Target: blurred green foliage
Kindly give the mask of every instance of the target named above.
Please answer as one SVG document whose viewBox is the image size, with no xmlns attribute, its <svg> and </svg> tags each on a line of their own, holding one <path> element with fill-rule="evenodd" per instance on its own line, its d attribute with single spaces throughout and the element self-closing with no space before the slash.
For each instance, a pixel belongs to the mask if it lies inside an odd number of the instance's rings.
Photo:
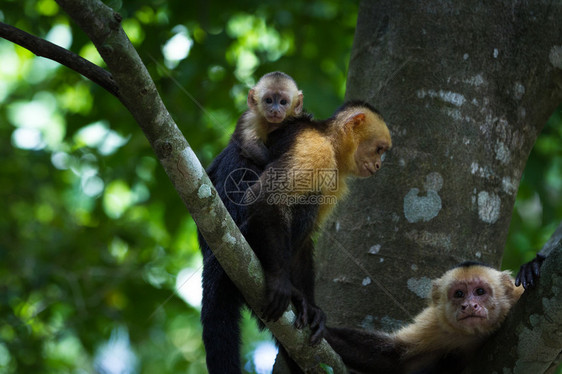
<svg viewBox="0 0 562 374">
<path fill-rule="evenodd" d="M 117 99 L 74 72 L 0 38 L 0 198 L 4 202 L 0 222 L 0 373 L 116 373 L 204 373 L 205 369 L 198 304 L 201 261 L 194 224 L 134 120 Z M 148 68 L 168 108 L 205 167 L 227 143 L 239 115 L 245 110 L 247 90 L 264 73 L 278 69 L 293 76 L 305 94 L 305 107 L 320 117 L 327 116 L 341 103 L 357 14 L 356 3 L 325 0 L 308 2 L 238 1 L 110 1 L 105 2 L 123 15 L 123 26 Z M 100 66 L 105 65 L 91 42 L 52 0 L 2 0 L 0 20 L 68 48 Z M 270 339 L 268 333 L 259 333 L 248 315 L 244 320 L 245 364 L 249 373 L 261 370 L 251 357 L 259 342 Z"/>
<path fill-rule="evenodd" d="M 0 39 L 0 196 L 3 202 L 0 226 L 0 373 L 111 373 L 205 373 L 198 301 L 201 261 L 196 236 L 196 228 L 132 117 L 114 97 L 70 70 Z M 304 2 L 243 1 L 231 2 L 146 0 L 125 2 L 115 0 L 105 1 L 124 16 L 123 26 L 145 63 L 170 111 L 204 166 L 226 145 L 238 117 L 244 110 L 248 88 L 264 73 L 278 69 L 293 76 L 305 94 L 305 107 L 319 117 L 326 117 L 341 103 L 357 14 L 357 3 L 331 0 Z M 513 268 L 532 257 L 561 219 L 562 169 L 561 110 L 551 118 L 531 157 L 519 193 L 504 263 Z M 62 45 L 104 67 L 102 60 L 83 32 L 76 27 L 52 0 L 2 0 L 0 20 Z M 260 341 L 269 339 L 267 333 L 259 333 L 248 315 L 244 321 L 244 355 L 248 372 L 261 371 L 252 354 Z"/>
<path fill-rule="evenodd" d="M 560 106 L 550 118 L 543 129 L 530 155 L 520 183 L 512 218 L 502 265 L 503 268 L 517 271 L 520 265 L 533 259 L 536 253 L 540 250 L 556 229 L 562 220 L 562 106 Z"/>
</svg>

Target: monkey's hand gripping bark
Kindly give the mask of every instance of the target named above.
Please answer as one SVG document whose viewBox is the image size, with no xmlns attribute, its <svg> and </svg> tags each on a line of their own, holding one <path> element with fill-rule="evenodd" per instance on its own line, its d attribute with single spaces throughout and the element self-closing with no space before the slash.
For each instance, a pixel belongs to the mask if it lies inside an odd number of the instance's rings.
<svg viewBox="0 0 562 374">
<path fill-rule="evenodd" d="M 538 253 L 535 258 L 529 262 L 522 265 L 516 277 L 515 281 L 515 285 L 518 286 L 522 284 L 525 289 L 534 287 L 535 283 L 540 276 L 540 268 L 546 257 Z"/>
<path fill-rule="evenodd" d="M 297 313 L 295 321 L 295 328 L 301 329 L 308 325 L 311 330 L 310 343 L 314 345 L 318 344 L 324 336 L 326 325 L 326 317 L 323 311 L 317 306 L 307 301 L 303 294 L 295 288 L 293 288 L 293 292 L 292 301 Z"/>
<path fill-rule="evenodd" d="M 324 335 L 326 317 L 323 311 L 317 306 L 307 301 L 303 293 L 293 286 L 290 280 L 286 277 L 281 276 L 277 277 L 270 276 L 266 276 L 266 286 L 267 304 L 262 313 L 262 317 L 267 321 L 277 321 L 287 309 L 290 301 L 292 301 L 296 311 L 295 326 L 299 330 L 309 325 L 311 332 L 310 343 L 314 345 L 318 344 L 322 339 Z"/>
</svg>

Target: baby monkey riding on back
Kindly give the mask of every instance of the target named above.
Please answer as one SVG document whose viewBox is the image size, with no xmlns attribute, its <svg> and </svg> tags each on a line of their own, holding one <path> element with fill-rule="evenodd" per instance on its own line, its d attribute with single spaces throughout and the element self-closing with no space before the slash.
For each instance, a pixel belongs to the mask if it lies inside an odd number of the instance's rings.
<svg viewBox="0 0 562 374">
<path fill-rule="evenodd" d="M 244 235 L 248 235 L 248 211 L 251 207 L 244 199 L 246 194 L 236 193 L 239 189 L 244 190 L 255 182 L 254 176 L 262 174 L 266 165 L 271 162 L 270 153 L 265 144 L 271 132 L 285 126 L 284 120 L 302 116 L 303 94 L 289 75 L 279 72 L 273 72 L 263 76 L 248 94 L 248 109 L 239 119 L 230 142 L 207 169 L 208 175 L 231 216 Z M 203 295 L 201 317 L 203 328 L 203 341 L 206 349 L 208 372 L 214 374 L 241 373 L 240 350 L 240 326 L 241 312 L 244 300 L 241 294 L 227 275 L 202 236 L 198 235 L 204 259 L 203 276 Z"/>
<path fill-rule="evenodd" d="M 232 139 L 239 144 L 242 151 L 242 155 L 252 160 L 257 164 L 263 166 L 270 161 L 269 151 L 265 144 L 269 133 L 279 128 L 284 120 L 301 115 L 303 110 L 303 93 L 298 88 L 294 80 L 287 74 L 280 72 L 273 72 L 262 76 L 254 88 L 250 89 L 247 100 L 248 110 L 242 115 L 237 123 Z"/>
</svg>

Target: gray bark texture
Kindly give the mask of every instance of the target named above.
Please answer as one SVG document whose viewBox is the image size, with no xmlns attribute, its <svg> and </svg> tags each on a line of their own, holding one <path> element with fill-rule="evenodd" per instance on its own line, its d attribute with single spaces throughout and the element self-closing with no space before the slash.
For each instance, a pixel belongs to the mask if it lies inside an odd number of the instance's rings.
<svg viewBox="0 0 562 374">
<path fill-rule="evenodd" d="M 531 149 L 544 124 L 562 100 L 562 1 L 424 1 L 381 0 L 361 2 L 348 75 L 346 98 L 368 101 L 380 110 L 392 133 L 393 145 L 376 177 L 355 181 L 351 186 L 350 196 L 340 204 L 324 228 L 317 245 L 317 300 L 328 316 L 328 325 L 390 330 L 408 321 L 423 309 L 431 280 L 463 260 L 477 260 L 499 267 L 521 176 Z"/>
</svg>

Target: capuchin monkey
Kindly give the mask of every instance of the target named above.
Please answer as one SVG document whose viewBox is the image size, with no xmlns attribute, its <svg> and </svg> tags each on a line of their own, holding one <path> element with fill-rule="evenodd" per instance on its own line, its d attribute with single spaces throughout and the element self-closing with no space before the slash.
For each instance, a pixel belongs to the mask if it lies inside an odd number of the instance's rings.
<svg viewBox="0 0 562 374">
<path fill-rule="evenodd" d="M 286 120 L 280 128 L 270 133 L 265 144 L 269 150 L 271 161 L 260 175 L 258 181 L 248 181 L 245 193 L 237 201 L 238 206 L 233 208 L 233 202 L 229 199 L 224 202 L 263 266 L 266 281 L 265 308 L 255 312 L 268 321 L 276 321 L 293 301 L 297 315 L 295 323 L 296 328 L 311 327 L 311 345 L 321 341 L 325 325 L 325 314 L 315 305 L 314 296 L 313 240 L 312 236 L 346 192 L 346 177 L 351 176 L 368 177 L 382 167 L 382 156 L 391 146 L 390 134 L 382 116 L 368 104 L 360 102 L 349 102 L 336 111 L 332 118 L 318 122 L 305 115 Z M 202 323 L 204 342 L 207 354 L 207 367 L 211 374 L 240 373 L 240 334 L 239 327 L 240 313 L 244 300 L 211 253 L 204 240 L 200 237 L 204 255 Z M 225 159 L 230 154 L 219 155 L 221 171 L 214 163 L 210 166 L 211 178 L 217 186 L 226 181 L 225 171 L 233 168 L 233 162 Z M 290 362 L 292 372 L 300 371 L 294 362 Z M 258 198 L 250 203 L 245 200 L 249 196 Z M 252 162 L 254 172 L 258 167 Z M 280 347 L 281 355 L 285 351 Z"/>
<path fill-rule="evenodd" d="M 430 305 L 414 318 L 414 322 L 393 333 L 369 332 L 345 328 L 327 328 L 326 338 L 352 372 L 369 373 L 460 373 L 471 356 L 487 337 L 497 330 L 511 308 L 518 300 L 523 291 L 523 287 L 516 287 L 509 272 L 496 270 L 486 265 L 476 262 L 464 262 L 444 274 L 441 278 L 434 280 L 431 294 Z"/>
<path fill-rule="evenodd" d="M 280 127 L 284 121 L 291 117 L 296 117 L 301 115 L 303 111 L 303 93 L 298 88 L 294 80 L 288 75 L 279 71 L 269 73 L 261 77 L 256 86 L 249 90 L 247 101 L 248 109 L 239 119 L 232 137 L 233 141 L 237 142 L 244 156 L 252 160 L 258 165 L 264 166 L 268 163 L 270 158 L 268 149 L 265 145 L 269 133 Z"/>
</svg>

